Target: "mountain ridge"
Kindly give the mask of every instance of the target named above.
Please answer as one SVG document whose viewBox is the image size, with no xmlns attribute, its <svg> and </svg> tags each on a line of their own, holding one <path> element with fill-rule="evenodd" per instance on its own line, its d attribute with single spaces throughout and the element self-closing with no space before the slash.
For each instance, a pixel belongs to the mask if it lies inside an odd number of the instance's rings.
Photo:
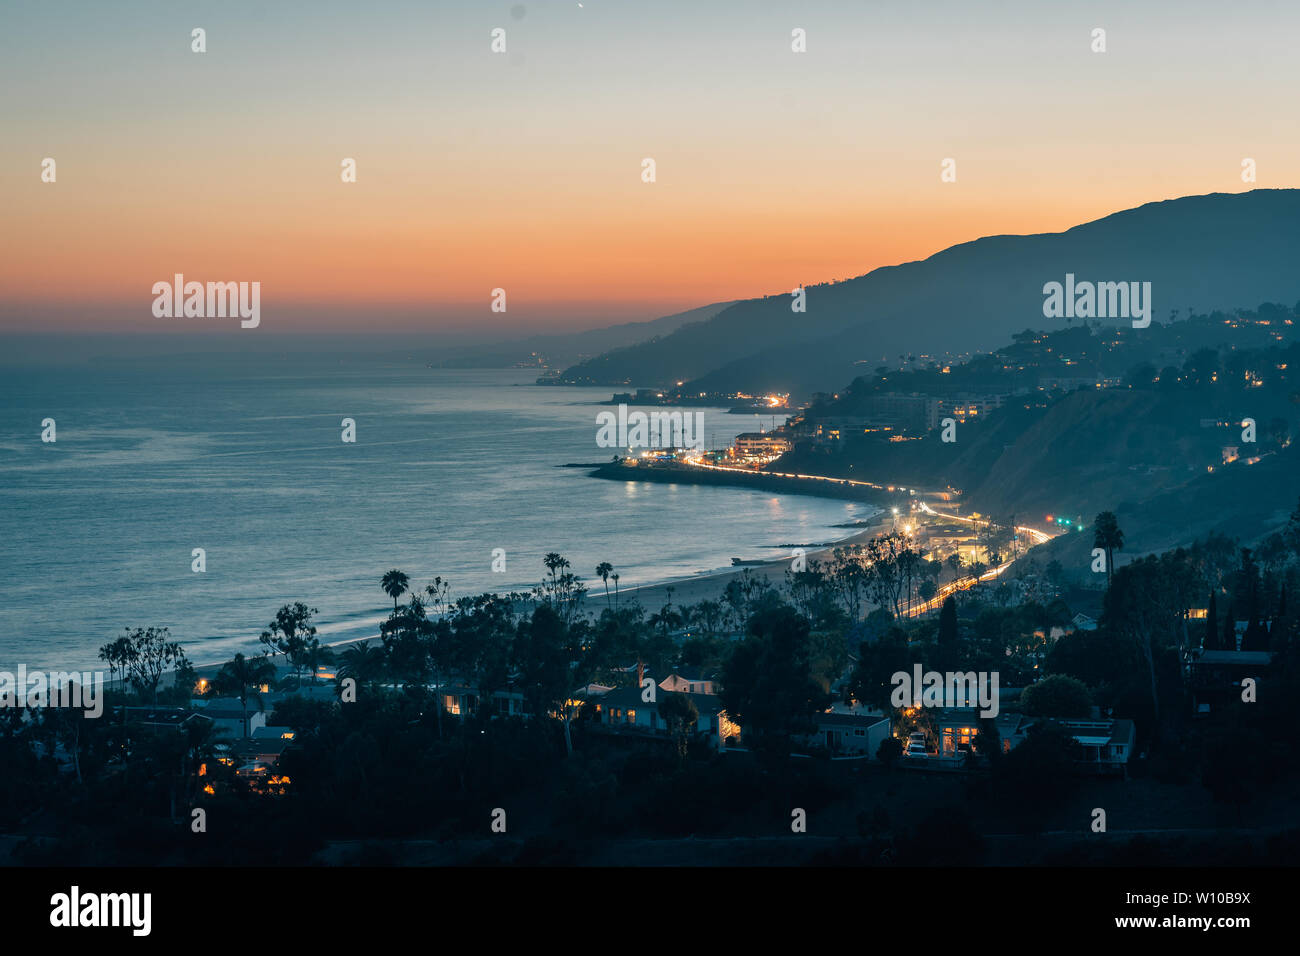
<svg viewBox="0 0 1300 956">
<path fill-rule="evenodd" d="M 1300 228 L 1300 189 L 1259 189 L 1240 193 L 1214 193 L 1161 200 L 1118 211 L 1056 233 L 984 236 L 950 246 L 924 259 L 884 266 L 845 281 L 807 287 L 807 313 L 791 313 L 788 293 L 738 300 L 704 321 L 684 324 L 668 335 L 606 353 L 566 369 L 561 380 L 578 384 L 667 386 L 685 380 L 685 391 L 788 391 L 799 394 L 836 387 L 898 353 L 941 355 L 993 350 L 1021 329 L 1066 322 L 1044 318 L 1042 286 L 1072 273 L 1084 281 L 1151 281 L 1155 316 L 1193 308 L 1203 312 L 1258 301 L 1300 300 Z"/>
</svg>

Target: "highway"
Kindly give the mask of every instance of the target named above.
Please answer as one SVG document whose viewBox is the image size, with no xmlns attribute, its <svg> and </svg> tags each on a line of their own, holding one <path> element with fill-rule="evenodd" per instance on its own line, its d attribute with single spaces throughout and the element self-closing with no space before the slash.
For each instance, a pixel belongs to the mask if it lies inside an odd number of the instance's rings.
<svg viewBox="0 0 1300 956">
<path fill-rule="evenodd" d="M 686 458 L 683 462 L 691 467 L 735 473 L 771 475 L 781 477 L 830 482 L 834 484 L 865 487 L 888 492 L 905 491 L 915 496 L 915 492 L 902 485 L 882 485 L 872 482 L 826 476 L 766 471 L 757 472 L 753 469 L 707 464 L 700 458 Z M 906 612 L 908 616 L 915 617 L 941 606 L 944 599 L 957 591 L 969 589 L 977 583 L 973 578 L 964 577 L 939 587 L 934 598 L 913 606 Z M 919 510 L 926 515 L 947 520 L 975 525 L 982 523 L 978 519 L 935 511 L 927 502 L 918 499 Z M 1028 547 L 1037 546 L 1051 540 L 1054 535 L 1029 526 L 1017 525 L 1014 532 L 1027 536 L 1032 543 Z M 978 583 L 996 580 L 1013 562 L 1013 558 L 979 575 Z"/>
</svg>

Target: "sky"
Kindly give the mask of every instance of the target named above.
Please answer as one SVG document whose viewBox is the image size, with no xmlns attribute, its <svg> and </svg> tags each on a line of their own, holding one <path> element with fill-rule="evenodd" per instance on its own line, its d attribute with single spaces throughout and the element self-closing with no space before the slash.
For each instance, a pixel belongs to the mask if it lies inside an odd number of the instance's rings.
<svg viewBox="0 0 1300 956">
<path fill-rule="evenodd" d="M 95 2 L 4 0 L 0 15 L 0 331 L 129 333 L 174 328 L 180 320 L 153 317 L 153 284 L 181 272 L 188 280 L 261 282 L 261 331 L 297 333 L 515 333 L 602 326 L 864 273 L 985 235 L 1058 231 L 1134 205 L 1191 194 L 1242 191 L 1241 159 L 1254 158 L 1260 187 L 1300 186 L 1300 125 L 1295 108 L 1300 5 L 1277 2 L 1202 3 L 852 2 L 557 0 L 534 2 Z M 357 182 L 341 182 L 342 159 L 356 160 Z M 191 52 L 193 28 L 206 30 L 206 53 Z M 41 182 L 43 158 L 56 160 L 56 182 Z M 791 51 L 793 29 L 806 30 L 806 53 Z M 495 288 L 506 289 L 506 312 L 490 311 Z M 956 182 L 941 182 L 943 159 L 955 159 Z M 491 52 L 496 27 L 505 29 L 506 53 Z M 1096 27 L 1106 29 L 1106 53 L 1092 52 Z M 655 182 L 642 182 L 642 159 L 655 160 Z"/>
</svg>

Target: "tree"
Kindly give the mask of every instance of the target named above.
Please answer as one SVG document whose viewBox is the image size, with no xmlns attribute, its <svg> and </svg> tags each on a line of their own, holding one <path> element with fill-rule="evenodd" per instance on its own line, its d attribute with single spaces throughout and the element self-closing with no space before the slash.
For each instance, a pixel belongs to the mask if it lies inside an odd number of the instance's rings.
<svg viewBox="0 0 1300 956">
<path fill-rule="evenodd" d="M 219 693 L 237 697 L 241 703 L 244 737 L 249 736 L 248 719 L 248 703 L 250 699 L 256 703 L 258 711 L 262 711 L 262 700 L 260 688 L 274 679 L 275 668 L 265 656 L 247 658 L 241 653 L 237 653 L 232 660 L 223 665 L 212 683 Z"/>
<path fill-rule="evenodd" d="M 113 641 L 102 646 L 98 654 L 99 658 L 108 664 L 110 672 L 110 681 L 115 679 L 119 673 L 124 682 L 127 677 L 128 669 L 134 650 L 130 636 L 125 635 Z"/>
<path fill-rule="evenodd" d="M 168 640 L 170 633 L 168 628 L 148 627 L 128 631 L 118 641 L 100 648 L 100 657 L 110 662 L 116 660 L 125 678 L 131 683 L 142 698 L 148 697 L 153 703 L 157 704 L 157 688 L 163 674 L 169 668 L 180 668 L 188 663 L 181 643 Z"/>
<path fill-rule="evenodd" d="M 613 570 L 613 566 L 608 562 L 600 562 L 596 568 L 596 575 L 601 578 L 604 585 L 607 601 L 607 607 L 610 606 L 609 577 Z"/>
<path fill-rule="evenodd" d="M 950 595 L 945 598 L 940 613 L 937 641 L 940 646 L 950 648 L 956 645 L 958 638 L 958 625 L 955 598 Z"/>
<path fill-rule="evenodd" d="M 424 602 L 417 594 L 411 594 L 407 604 L 391 612 L 388 619 L 380 624 L 380 636 L 392 675 L 406 683 L 424 685 L 427 681 L 431 665 L 429 639 L 431 635 L 431 623 L 428 619 Z"/>
<path fill-rule="evenodd" d="M 744 727 L 747 737 L 752 734 L 760 748 L 779 749 L 787 745 L 791 735 L 812 730 L 812 716 L 826 708 L 830 699 L 811 675 L 810 630 L 808 621 L 787 605 L 781 605 L 765 613 L 753 616 L 749 623 L 749 635 L 736 646 L 723 671 L 722 701 L 732 719 Z"/>
<path fill-rule="evenodd" d="M 348 646 L 340 655 L 341 665 L 337 675 L 340 680 L 351 679 L 355 681 L 358 687 L 368 686 L 383 675 L 386 661 L 383 651 L 377 647 L 371 647 L 369 641 L 359 641 Z"/>
<path fill-rule="evenodd" d="M 309 643 L 315 640 L 317 629 L 312 620 L 318 609 L 309 607 L 300 601 L 282 606 L 259 639 L 273 660 L 275 653 L 283 653 L 286 660 L 298 673 L 304 664 L 304 654 Z"/>
<path fill-rule="evenodd" d="M 582 659 L 585 652 L 581 642 L 552 605 L 543 602 L 534 609 L 531 619 L 521 625 L 516 640 L 521 680 L 535 717 L 557 716 L 562 723 L 566 756 L 573 752 L 570 728 L 570 710 L 568 702 L 572 692 L 581 682 Z"/>
<path fill-rule="evenodd" d="M 960 579 L 962 570 L 964 563 L 958 551 L 955 551 L 949 555 L 945 562 L 953 574 L 954 580 Z"/>
<path fill-rule="evenodd" d="M 1202 590 L 1203 580 L 1196 570 L 1188 551 L 1182 548 L 1157 556 L 1153 555 L 1131 562 L 1118 572 L 1105 596 L 1102 625 L 1121 638 L 1132 641 L 1141 653 L 1148 672 L 1154 718 L 1159 722 L 1159 700 L 1155 661 L 1157 652 L 1177 644 L 1182 638 L 1187 612 Z"/>
<path fill-rule="evenodd" d="M 658 699 L 658 713 L 664 720 L 668 731 L 675 739 L 679 759 L 684 760 L 687 755 L 690 738 L 696 728 L 699 717 L 698 709 L 688 694 L 665 692 Z"/>
<path fill-rule="evenodd" d="M 1122 384 L 1128 388 L 1139 389 L 1150 389 L 1157 375 L 1157 369 L 1150 362 L 1143 362 L 1131 368 L 1125 375 Z"/>
<path fill-rule="evenodd" d="M 1216 648 L 1218 640 L 1217 613 L 1217 598 L 1215 590 L 1210 592 L 1208 607 L 1203 639 L 1203 646 L 1207 651 Z"/>
<path fill-rule="evenodd" d="M 317 676 L 320 666 L 332 663 L 337 659 L 332 647 L 322 644 L 316 637 L 312 637 L 304 643 L 302 654 L 302 661 L 311 674 L 311 682 L 314 687 L 317 682 Z"/>
<path fill-rule="evenodd" d="M 894 688 L 893 675 L 900 672 L 909 672 L 917 656 L 908 649 L 906 633 L 900 628 L 892 627 L 876 641 L 865 641 L 860 644 L 858 652 L 858 661 L 851 674 L 848 691 L 852 698 L 871 707 L 887 711 L 892 707 L 891 696 Z"/>
<path fill-rule="evenodd" d="M 1220 368 L 1218 350 L 1211 348 L 1202 348 L 1193 353 L 1183 366 L 1188 381 L 1198 387 L 1209 387 L 1213 382 L 1216 374 Z"/>
<path fill-rule="evenodd" d="M 515 594 L 503 595 L 486 593 L 473 597 L 460 598 L 453 606 L 448 619 L 449 626 L 445 635 L 437 643 L 439 666 L 458 674 L 478 689 L 482 699 L 490 699 L 496 691 L 506 686 L 511 670 L 511 655 L 518 626 L 518 608 L 523 596 Z"/>
<path fill-rule="evenodd" d="M 566 627 L 572 625 L 579 617 L 581 610 L 581 603 L 587 592 L 587 588 L 576 575 L 569 571 L 570 562 L 557 553 L 552 552 L 545 555 L 544 562 L 548 573 L 541 583 L 533 589 L 533 598 L 554 610 Z"/>
<path fill-rule="evenodd" d="M 1097 515 L 1094 521 L 1094 547 L 1103 549 L 1106 555 L 1106 564 L 1107 582 L 1108 588 L 1112 579 L 1113 561 L 1113 554 L 1115 550 L 1122 550 L 1124 541 L 1123 533 L 1113 512 L 1105 511 Z"/>
<path fill-rule="evenodd" d="M 381 589 L 394 600 L 394 610 L 396 612 L 398 599 L 409 589 L 409 576 L 396 568 L 386 572 L 381 580 Z"/>
<path fill-rule="evenodd" d="M 851 622 L 855 623 L 861 620 L 870 578 L 868 570 L 864 563 L 864 553 L 860 544 L 834 548 L 829 565 L 828 578 L 830 585 L 840 601 Z"/>
<path fill-rule="evenodd" d="M 1249 621 L 1242 639 L 1242 651 L 1267 651 L 1269 643 L 1269 631 L 1262 621 L 1256 618 Z"/>
<path fill-rule="evenodd" d="M 1026 688 L 1021 695 L 1021 707 L 1025 713 L 1033 716 L 1064 719 L 1087 718 L 1091 712 L 1091 695 L 1086 685 L 1078 679 L 1062 674 L 1056 674 L 1042 679 Z"/>
</svg>

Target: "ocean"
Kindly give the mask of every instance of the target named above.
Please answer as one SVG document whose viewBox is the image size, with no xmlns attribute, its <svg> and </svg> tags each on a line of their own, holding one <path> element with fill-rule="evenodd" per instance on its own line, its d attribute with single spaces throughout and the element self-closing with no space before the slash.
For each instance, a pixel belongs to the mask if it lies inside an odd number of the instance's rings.
<svg viewBox="0 0 1300 956">
<path fill-rule="evenodd" d="M 128 627 L 167 626 L 195 664 L 211 663 L 250 649 L 279 606 L 299 599 L 316 608 L 321 639 L 335 641 L 372 635 L 393 604 L 378 585 L 387 569 L 402 569 L 419 588 L 438 574 L 451 582 L 451 595 L 528 589 L 542 578 L 545 553 L 560 552 L 603 602 L 603 586 L 593 569 L 602 560 L 614 564 L 622 588 L 686 577 L 731 565 L 731 558 L 774 557 L 781 545 L 822 543 L 852 533 L 834 526 L 871 516 L 871 505 L 732 488 L 606 481 L 563 464 L 607 461 L 613 451 L 596 446 L 596 415 L 611 389 L 536 386 L 536 370 L 448 370 L 426 367 L 427 358 L 330 354 L 257 356 L 212 354 L 89 361 L 28 361 L 2 369 L 0 432 L 0 670 L 96 667 L 98 649 Z M 754 417 L 703 408 L 706 444 L 721 445 L 761 424 Z M 505 550 L 506 572 L 492 572 L 493 550 Z M 55 442 L 41 441 L 45 418 L 55 419 Z M 355 443 L 342 441 L 344 418 L 355 420 Z M 206 571 L 192 570 L 195 548 L 204 548 Z"/>
</svg>

